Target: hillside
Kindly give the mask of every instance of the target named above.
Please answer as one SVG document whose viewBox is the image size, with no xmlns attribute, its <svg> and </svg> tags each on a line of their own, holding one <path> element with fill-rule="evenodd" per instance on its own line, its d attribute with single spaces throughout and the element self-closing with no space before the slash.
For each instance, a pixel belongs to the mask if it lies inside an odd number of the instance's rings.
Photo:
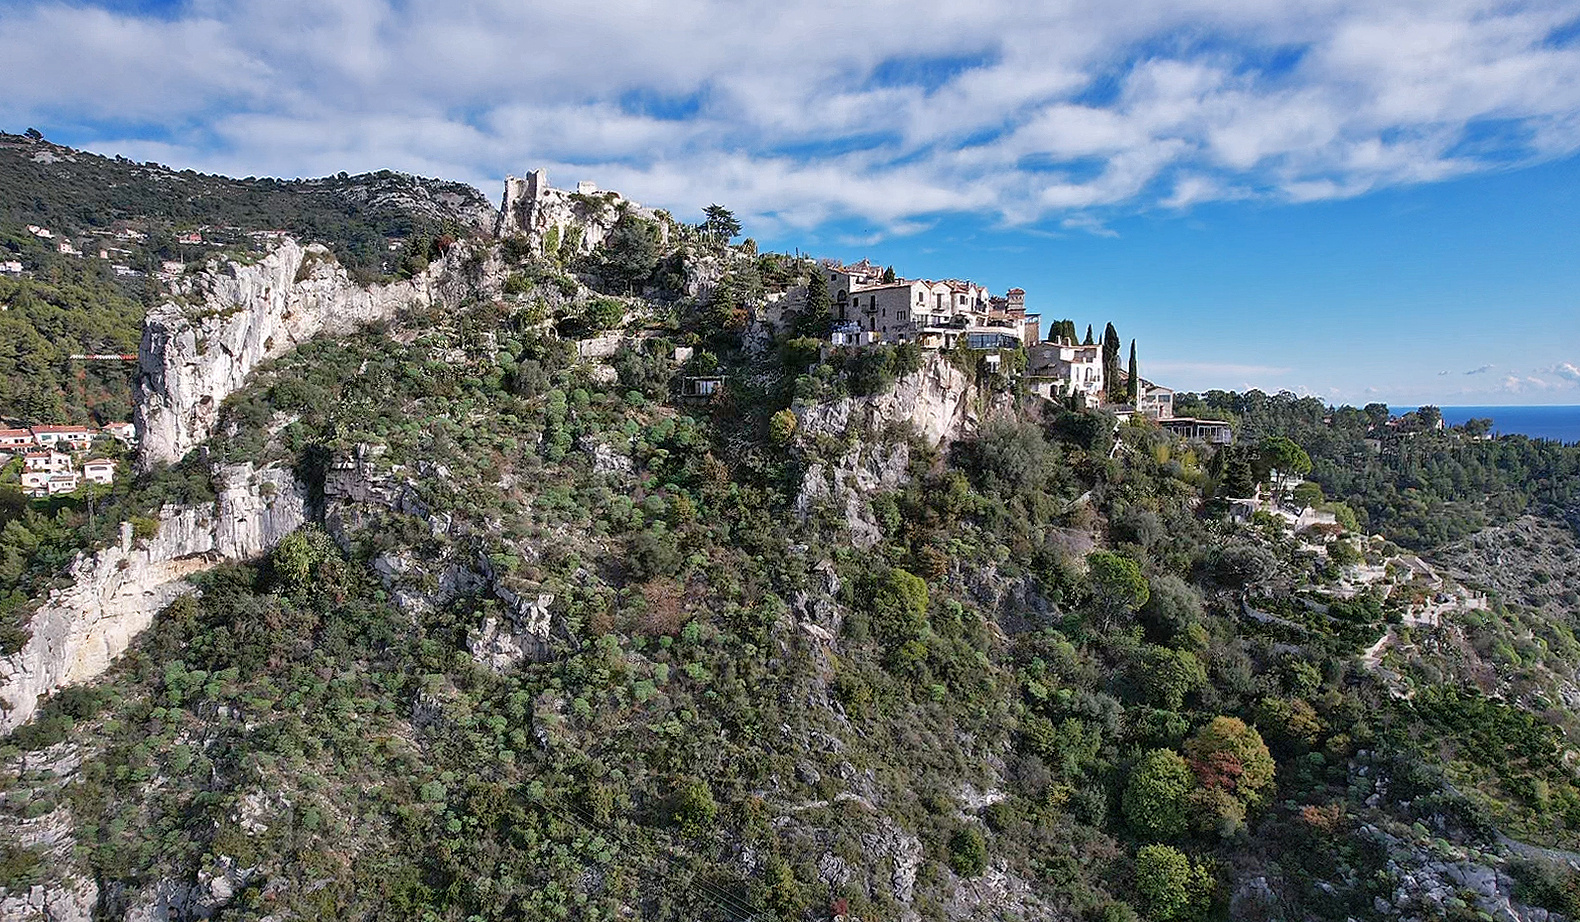
<svg viewBox="0 0 1580 922">
<path fill-rule="evenodd" d="M 372 279 L 327 242 L 293 238 L 212 254 L 157 287 L 141 325 L 135 414 L 143 436 L 138 467 L 93 505 L 56 499 L 0 509 L 0 651 L 0 919 L 127 919 L 1557 919 L 1580 911 L 1580 780 L 1574 776 L 1576 608 L 1559 569 L 1574 556 L 1574 535 L 1554 514 L 1574 497 L 1575 449 L 1432 434 L 1370 451 L 1367 424 L 1280 395 L 1204 395 L 1203 408 L 1236 417 L 1238 445 L 1185 442 L 1153 423 L 1037 397 L 1016 374 L 1025 351 L 827 345 L 828 318 L 807 307 L 818 266 L 603 195 L 564 196 L 524 215 L 521 235 L 437 238 L 410 270 Z M 1230 515 L 1240 477 L 1270 490 L 1277 435 L 1304 445 L 1330 524 L 1295 532 L 1276 512 Z"/>
</svg>

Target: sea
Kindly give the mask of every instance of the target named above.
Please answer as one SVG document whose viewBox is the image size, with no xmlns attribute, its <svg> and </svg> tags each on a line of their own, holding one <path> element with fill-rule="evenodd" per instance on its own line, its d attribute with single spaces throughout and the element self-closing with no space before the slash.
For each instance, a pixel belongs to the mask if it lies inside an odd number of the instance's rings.
<svg viewBox="0 0 1580 922">
<path fill-rule="evenodd" d="M 1493 422 L 1492 429 L 1495 434 L 1521 434 L 1529 437 L 1555 440 L 1567 443 L 1580 442 L 1580 406 L 1441 406 L 1444 421 L 1450 425 L 1459 425 L 1473 418 L 1490 418 Z"/>
</svg>

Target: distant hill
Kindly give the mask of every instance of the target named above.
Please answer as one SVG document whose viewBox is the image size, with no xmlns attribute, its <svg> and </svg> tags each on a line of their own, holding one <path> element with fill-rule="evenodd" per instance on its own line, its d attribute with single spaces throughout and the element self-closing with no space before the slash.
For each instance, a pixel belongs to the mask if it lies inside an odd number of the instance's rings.
<svg viewBox="0 0 1580 922">
<path fill-rule="evenodd" d="M 149 246 L 162 258 L 179 258 L 161 232 L 191 230 L 206 226 L 248 231 L 283 230 L 305 242 L 321 242 L 332 247 L 343 265 L 374 273 L 390 273 L 398 263 L 389 243 L 447 230 L 458 235 L 490 229 L 494 207 L 480 191 L 470 185 L 389 171 L 312 179 L 232 178 L 101 156 L 25 135 L 0 133 L 0 222 L 47 226 L 58 232 L 78 234 L 124 222 L 149 226 Z"/>
<path fill-rule="evenodd" d="M 445 234 L 460 238 L 490 231 L 495 211 L 483 194 L 469 185 L 393 172 L 299 180 L 237 179 L 79 151 L 35 136 L 0 133 L 0 263 L 15 261 L 22 271 L 0 274 L 0 422 L 102 422 L 129 418 L 134 365 L 72 362 L 72 353 L 135 353 L 145 310 L 161 296 L 158 273 L 167 262 L 199 263 L 215 255 L 244 256 L 261 251 L 264 243 L 247 235 L 260 231 L 283 231 L 303 242 L 320 242 L 334 249 L 339 262 L 363 283 L 400 274 L 413 252 L 425 253 L 431 240 Z M 32 233 L 29 225 L 45 229 L 47 238 Z M 182 239 L 196 233 L 201 243 Z"/>
</svg>

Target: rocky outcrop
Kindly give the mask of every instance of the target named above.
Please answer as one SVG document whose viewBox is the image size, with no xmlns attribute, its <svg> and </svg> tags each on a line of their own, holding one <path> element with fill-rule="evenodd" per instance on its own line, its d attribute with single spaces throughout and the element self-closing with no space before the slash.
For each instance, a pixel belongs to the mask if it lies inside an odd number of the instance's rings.
<svg viewBox="0 0 1580 922">
<path fill-rule="evenodd" d="M 495 586 L 495 594 L 510 607 L 506 618 L 487 617 L 481 627 L 471 632 L 467 642 L 469 651 L 478 663 L 496 672 L 501 672 L 523 661 L 542 659 L 547 655 L 552 623 L 550 609 L 555 597 L 549 593 L 539 593 L 529 598 L 518 596 L 503 587 Z"/>
<path fill-rule="evenodd" d="M 0 900 L 0 922 L 90 922 L 94 917 L 94 909 L 99 901 L 99 887 L 92 881 L 84 878 L 68 877 L 64 881 L 34 886 L 24 893 L 9 895 Z"/>
<path fill-rule="evenodd" d="M 306 521 L 307 493 L 290 472 L 276 468 L 255 470 L 250 463 L 222 469 L 217 500 L 212 505 L 164 507 L 155 533 L 146 539 L 134 540 L 131 523 L 123 524 L 120 543 L 95 553 L 80 555 L 66 571 L 71 584 L 52 593 L 30 619 L 30 638 L 20 651 L 0 661 L 0 735 L 11 731 L 34 715 L 41 696 L 102 674 L 166 605 L 191 588 L 186 578 L 225 559 L 240 560 L 258 556 Z"/>
<path fill-rule="evenodd" d="M 818 506 L 830 505 L 845 518 L 853 542 L 860 548 L 872 547 L 883 537 L 868 502 L 874 493 L 895 488 L 905 481 L 909 459 L 907 443 L 886 438 L 894 428 L 910 430 L 930 446 L 945 444 L 974 433 L 984 415 L 998 408 L 997 400 L 986 396 L 971 379 L 938 353 L 929 353 L 919 371 L 898 380 L 889 392 L 871 397 L 848 397 L 825 403 L 807 405 L 797 409 L 797 436 L 801 445 L 810 447 L 820 438 L 843 439 L 850 448 L 833 461 L 817 460 L 808 465 L 794 507 L 804 517 Z"/>
<path fill-rule="evenodd" d="M 569 258 L 590 254 L 602 243 L 622 215 L 630 213 L 649 221 L 658 221 L 656 213 L 624 198 L 619 193 L 598 189 L 590 182 L 580 182 L 576 191 L 550 188 L 545 169 L 530 171 L 525 178 L 507 177 L 496 229 L 496 236 L 525 235 L 535 252 Z"/>
<path fill-rule="evenodd" d="M 799 409 L 797 430 L 804 439 L 819 435 L 840 436 L 854 428 L 863 433 L 876 434 L 896 424 L 909 424 L 928 443 L 934 445 L 962 438 L 974 432 L 985 409 L 980 391 L 971 379 L 940 354 L 930 352 L 919 371 L 898 380 L 888 393 L 867 397 L 848 397 L 826 403 L 808 405 Z"/>
<path fill-rule="evenodd" d="M 179 459 L 213 432 L 222 400 L 241 387 L 255 367 L 318 335 L 350 332 L 369 322 L 392 319 L 409 308 L 456 303 L 486 278 L 466 278 L 458 268 L 464 257 L 459 246 L 422 275 L 399 283 L 364 287 L 354 282 L 328 249 L 316 244 L 303 247 L 288 238 L 264 258 L 250 264 L 225 262 L 174 283 L 168 300 L 147 315 L 139 355 L 140 372 L 135 414 L 140 440 L 140 465 L 144 468 Z"/>
<path fill-rule="evenodd" d="M 872 547 L 882 540 L 882 531 L 872 512 L 868 498 L 880 491 L 893 490 L 905 480 L 910 453 L 906 442 L 889 444 L 880 443 L 856 447 L 834 462 L 814 462 L 808 466 L 795 502 L 796 513 L 806 517 L 819 504 L 830 504 L 846 521 L 853 544 L 864 549 Z"/>
</svg>

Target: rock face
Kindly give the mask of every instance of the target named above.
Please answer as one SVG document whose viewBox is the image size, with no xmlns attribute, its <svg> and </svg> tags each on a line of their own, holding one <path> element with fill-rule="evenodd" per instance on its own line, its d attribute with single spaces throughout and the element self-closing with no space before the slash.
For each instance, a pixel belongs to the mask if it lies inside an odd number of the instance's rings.
<svg viewBox="0 0 1580 922">
<path fill-rule="evenodd" d="M 798 431 L 805 436 L 824 435 L 839 436 L 854 426 L 867 433 L 877 433 L 894 424 L 909 423 L 926 441 L 934 445 L 966 436 L 974 431 L 980 421 L 977 405 L 979 393 L 973 382 L 943 356 L 934 353 L 928 355 L 919 371 L 898 380 L 888 393 L 870 397 L 848 397 L 826 403 L 810 405 L 798 411 Z"/>
<path fill-rule="evenodd" d="M 253 264 L 225 263 L 174 283 L 170 299 L 147 315 L 139 355 L 140 371 L 135 416 L 141 440 L 140 466 L 145 469 L 159 463 L 177 461 L 212 433 L 222 400 L 239 388 L 258 365 L 315 336 L 327 333 L 346 333 L 373 321 L 390 319 L 409 307 L 454 304 L 468 291 L 468 283 L 454 268 L 463 257 L 458 247 L 419 277 L 390 285 L 363 287 L 353 281 L 327 248 L 316 244 L 303 247 L 288 238 L 269 254 Z"/>
<path fill-rule="evenodd" d="M 874 546 L 883 538 L 882 531 L 871 511 L 869 497 L 881 491 L 893 490 L 905 480 L 910 451 L 904 442 L 895 444 L 876 444 L 854 448 L 834 463 L 815 462 L 808 466 L 795 502 L 796 513 L 806 517 L 819 503 L 828 503 L 843 515 L 850 530 L 852 544 L 864 549 Z"/>
<path fill-rule="evenodd" d="M 11 731 L 32 717 L 42 696 L 102 674 L 164 606 L 191 588 L 185 578 L 224 559 L 247 559 L 259 555 L 307 520 L 307 493 L 290 472 L 276 468 L 254 470 L 250 463 L 221 470 L 219 496 L 213 505 L 164 507 L 156 534 L 145 540 L 134 540 L 130 523 L 123 525 L 120 543 L 95 553 L 79 555 L 67 572 L 72 584 L 52 593 L 30 620 L 31 637 L 20 651 L 0 661 L 0 735 Z"/>
<path fill-rule="evenodd" d="M 975 432 L 982 414 L 996 409 L 970 379 L 942 355 L 928 354 L 921 369 L 897 381 L 889 392 L 871 397 L 849 397 L 797 409 L 797 433 L 803 445 L 818 437 L 844 438 L 853 447 L 832 462 L 816 461 L 808 466 L 795 502 L 797 513 L 806 516 L 818 505 L 829 504 L 845 518 L 853 543 L 862 548 L 873 546 L 883 537 L 868 502 L 873 494 L 898 487 L 906 479 L 909 451 L 905 442 L 884 442 L 883 433 L 895 426 L 910 427 L 930 445 L 946 444 Z"/>
<path fill-rule="evenodd" d="M 575 192 L 549 187 L 545 169 L 530 171 L 525 178 L 508 177 L 495 230 L 497 236 L 525 235 L 537 253 L 555 253 L 564 257 L 588 255 L 601 244 L 622 214 L 629 212 L 647 220 L 657 220 L 656 213 L 624 198 L 619 193 L 599 190 L 590 183 L 579 183 Z"/>
</svg>

